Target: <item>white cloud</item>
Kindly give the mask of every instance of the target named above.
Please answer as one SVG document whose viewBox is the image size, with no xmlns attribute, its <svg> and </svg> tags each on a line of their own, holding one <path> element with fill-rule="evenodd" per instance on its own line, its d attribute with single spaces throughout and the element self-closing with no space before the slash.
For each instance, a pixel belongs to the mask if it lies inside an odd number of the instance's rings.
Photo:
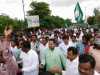
<svg viewBox="0 0 100 75">
<path fill-rule="evenodd" d="M 70 6 L 76 3 L 77 1 L 81 2 L 92 1 L 90 0 L 36 0 L 40 2 L 41 1 L 47 2 L 48 3 L 52 6 L 57 7 Z"/>
</svg>

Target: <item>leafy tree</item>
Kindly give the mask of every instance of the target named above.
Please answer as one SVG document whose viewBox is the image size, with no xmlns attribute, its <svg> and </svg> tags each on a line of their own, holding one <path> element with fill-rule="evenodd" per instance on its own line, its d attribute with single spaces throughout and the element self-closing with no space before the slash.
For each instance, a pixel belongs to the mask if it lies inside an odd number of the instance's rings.
<svg viewBox="0 0 100 75">
<path fill-rule="evenodd" d="M 64 19 L 63 19 L 58 16 L 51 16 L 51 12 L 49 8 L 49 5 L 47 3 L 43 2 L 32 2 L 30 5 L 32 9 L 33 10 L 28 11 L 28 14 L 32 16 L 33 15 L 39 15 L 40 23 L 40 27 L 43 28 L 57 28 L 64 27 Z"/>
<path fill-rule="evenodd" d="M 95 8 L 94 11 L 95 17 L 94 15 L 94 20 L 95 26 L 96 24 L 99 28 L 100 26 L 100 11 L 99 10 Z"/>
<path fill-rule="evenodd" d="M 2 34 L 6 25 L 9 25 L 13 23 L 13 20 L 8 17 L 9 16 L 4 16 L 0 15 L 0 31 Z"/>
<path fill-rule="evenodd" d="M 29 10 L 28 13 L 30 15 L 39 15 L 40 18 L 44 18 L 42 17 L 47 16 L 51 14 L 51 12 L 49 8 L 49 5 L 47 3 L 43 2 L 32 2 L 30 5 L 30 6 L 32 9 L 33 10 Z"/>
<path fill-rule="evenodd" d="M 87 19 L 87 23 L 90 25 L 94 25 L 94 21 L 95 17 L 93 16 L 89 16 Z"/>
<path fill-rule="evenodd" d="M 94 10 L 94 14 L 95 16 L 100 15 L 100 11 L 99 10 L 95 8 Z"/>
<path fill-rule="evenodd" d="M 95 16 L 95 20 L 94 20 L 96 25 L 99 25 L 100 28 L 100 15 L 97 16 Z"/>
<path fill-rule="evenodd" d="M 65 22 L 65 27 L 68 27 L 72 25 L 71 19 L 66 19 Z"/>
<path fill-rule="evenodd" d="M 87 18 L 87 22 L 89 25 L 93 25 L 98 26 L 100 27 L 100 15 L 95 15 L 97 16 L 91 16 Z"/>
<path fill-rule="evenodd" d="M 59 28 L 64 27 L 64 20 L 61 18 L 57 16 L 45 16 L 44 19 L 43 19 L 40 21 L 41 25 L 41 29 L 42 27 L 47 28 Z"/>
<path fill-rule="evenodd" d="M 15 19 L 12 19 L 8 16 L 6 16 L 0 15 L 0 33 L 2 34 L 4 30 L 5 26 L 10 25 L 12 26 L 14 30 L 19 30 L 25 27 L 24 21 Z"/>
</svg>

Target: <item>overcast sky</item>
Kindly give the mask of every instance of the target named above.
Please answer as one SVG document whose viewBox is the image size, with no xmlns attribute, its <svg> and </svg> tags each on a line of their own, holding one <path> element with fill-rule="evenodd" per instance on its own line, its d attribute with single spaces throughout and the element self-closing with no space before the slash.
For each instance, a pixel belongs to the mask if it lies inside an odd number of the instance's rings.
<svg viewBox="0 0 100 75">
<path fill-rule="evenodd" d="M 50 3 L 50 10 L 52 10 L 52 15 L 59 16 L 65 19 L 68 18 L 72 19 L 73 22 L 74 20 L 74 9 L 77 1 L 81 2 L 80 3 L 80 5 L 84 14 L 84 19 L 86 15 L 86 17 L 93 15 L 93 12 L 94 8 L 100 8 L 100 0 L 24 0 L 25 6 L 25 11 L 29 10 L 30 8 L 29 7 L 29 3 L 30 5 L 31 1 L 39 1 L 37 2 L 43 1 L 48 3 L 49 5 Z M 0 13 L 4 13 L 8 15 L 13 18 L 23 19 L 23 11 L 22 4 L 22 0 L 0 0 Z"/>
</svg>

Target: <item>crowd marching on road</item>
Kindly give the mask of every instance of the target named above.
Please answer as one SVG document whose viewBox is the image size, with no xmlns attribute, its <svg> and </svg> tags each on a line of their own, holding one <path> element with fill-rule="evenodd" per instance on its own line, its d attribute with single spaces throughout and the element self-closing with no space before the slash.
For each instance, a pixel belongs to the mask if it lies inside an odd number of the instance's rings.
<svg viewBox="0 0 100 75">
<path fill-rule="evenodd" d="M 20 33 L 14 33 L 12 28 L 11 26 L 7 26 L 4 31 L 4 36 L 1 36 L 0 39 L 0 75 L 100 75 L 100 34 L 99 30 L 96 31 L 95 29 L 91 28 L 90 29 L 86 28 L 75 28 L 69 29 L 65 28 L 55 29 L 47 29 L 43 30 L 39 29 L 36 31 L 32 31 Z M 14 35 L 12 33 L 13 31 Z"/>
</svg>

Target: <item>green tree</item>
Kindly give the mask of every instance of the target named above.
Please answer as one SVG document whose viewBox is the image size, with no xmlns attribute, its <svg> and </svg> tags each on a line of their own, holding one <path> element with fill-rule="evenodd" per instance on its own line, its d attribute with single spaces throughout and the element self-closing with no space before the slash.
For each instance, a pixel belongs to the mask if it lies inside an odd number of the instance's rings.
<svg viewBox="0 0 100 75">
<path fill-rule="evenodd" d="M 94 14 L 95 16 L 100 15 L 100 11 L 99 10 L 95 8 L 94 10 Z"/>
<path fill-rule="evenodd" d="M 60 18 L 62 17 L 56 16 L 51 16 L 51 23 L 50 28 L 52 26 L 54 28 L 59 28 L 64 27 L 64 19 Z"/>
<path fill-rule="evenodd" d="M 25 23 L 23 20 L 19 20 L 15 19 L 13 21 L 12 27 L 13 25 L 14 30 L 22 30 L 26 28 L 27 24 L 25 24 L 26 20 Z"/>
<path fill-rule="evenodd" d="M 94 21 L 95 17 L 93 16 L 89 16 L 87 19 L 87 23 L 90 25 L 94 25 L 96 23 Z"/>
<path fill-rule="evenodd" d="M 65 27 L 68 27 L 72 25 L 72 23 L 71 19 L 66 19 L 65 22 Z"/>
<path fill-rule="evenodd" d="M 4 16 L 0 15 L 0 31 L 2 34 L 6 25 L 9 25 L 13 23 L 13 20 L 8 17 L 9 16 Z"/>
<path fill-rule="evenodd" d="M 95 17 L 95 21 L 94 19 L 96 26 L 97 24 L 100 28 L 100 15 L 96 16 Z"/>
<path fill-rule="evenodd" d="M 29 10 L 28 13 L 30 15 L 39 15 L 40 18 L 44 18 L 42 17 L 47 16 L 51 14 L 51 12 L 49 8 L 49 5 L 47 3 L 43 2 L 32 2 L 30 5 L 30 6 L 32 9 L 33 10 Z"/>
<path fill-rule="evenodd" d="M 30 5 L 31 9 L 32 8 L 29 12 L 28 10 L 28 13 L 30 16 L 35 15 L 39 15 L 40 25 L 41 28 L 58 28 L 65 27 L 65 20 L 62 18 L 58 16 L 54 16 L 52 15 L 51 17 L 51 10 L 50 12 L 49 5 L 47 3 L 43 2 L 32 2 Z M 67 24 L 70 25 L 71 25 L 71 20 L 67 20 Z"/>
<path fill-rule="evenodd" d="M 95 8 L 94 11 L 95 17 L 94 15 L 94 20 L 95 26 L 96 24 L 99 28 L 100 26 L 100 11 L 99 10 Z"/>
<path fill-rule="evenodd" d="M 0 32 L 2 35 L 5 27 L 5 26 L 10 25 L 12 26 L 14 30 L 20 30 L 25 27 L 24 21 L 15 19 L 12 19 L 8 16 L 6 16 L 0 15 Z"/>
<path fill-rule="evenodd" d="M 41 25 L 41 29 L 42 27 L 47 28 L 59 28 L 64 27 L 64 20 L 61 18 L 57 16 L 45 16 L 44 19 L 43 19 L 40 21 Z"/>
</svg>

